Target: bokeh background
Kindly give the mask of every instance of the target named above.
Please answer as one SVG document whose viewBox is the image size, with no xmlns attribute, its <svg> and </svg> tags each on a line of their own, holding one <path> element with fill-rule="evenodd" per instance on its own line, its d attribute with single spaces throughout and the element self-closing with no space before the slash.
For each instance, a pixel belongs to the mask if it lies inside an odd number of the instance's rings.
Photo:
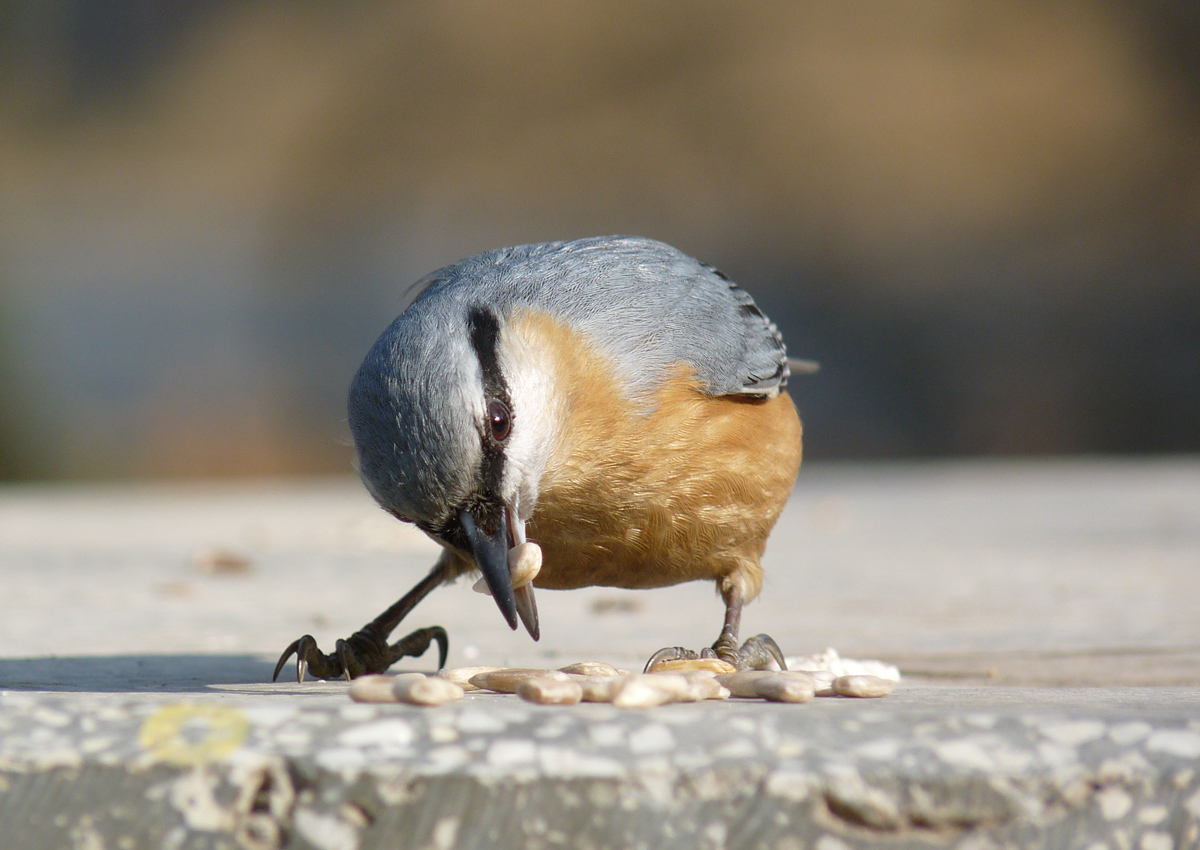
<svg viewBox="0 0 1200 850">
<path fill-rule="evenodd" d="M 0 478 L 246 475 L 348 471 L 351 453 L 344 423 L 344 393 L 362 355 L 398 310 L 405 288 L 428 271 L 477 251 L 509 244 L 629 232 L 666 240 L 720 268 L 751 291 L 783 330 L 792 354 L 822 361 L 820 374 L 794 381 L 810 458 L 1200 451 L 1200 6 L 1186 0 L 1070 3 L 927 0 L 920 2 L 390 2 L 353 0 L 0 0 Z"/>
</svg>

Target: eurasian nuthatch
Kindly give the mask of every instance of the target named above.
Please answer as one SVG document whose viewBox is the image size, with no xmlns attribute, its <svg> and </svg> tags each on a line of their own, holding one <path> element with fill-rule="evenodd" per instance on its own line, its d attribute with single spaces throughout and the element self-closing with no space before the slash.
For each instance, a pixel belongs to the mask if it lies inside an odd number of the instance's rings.
<svg viewBox="0 0 1200 850">
<path fill-rule="evenodd" d="M 783 658 L 765 635 L 737 645 L 741 609 L 760 592 L 765 542 L 791 491 L 801 460 L 801 422 L 785 388 L 791 370 L 780 333 L 747 293 L 716 270 L 663 243 L 637 237 L 604 237 L 506 248 L 476 255 L 429 275 L 415 300 L 378 339 L 355 376 L 349 395 L 349 420 L 361 477 L 374 499 L 395 518 L 413 523 L 445 548 L 430 574 L 392 608 L 326 655 L 307 634 L 287 649 L 275 673 L 295 651 L 301 680 L 306 669 L 322 679 L 382 671 L 402 656 L 420 654 L 436 639 L 445 661 L 446 635 L 439 627 L 423 629 L 390 646 L 386 639 L 410 609 L 436 586 L 477 568 L 511 628 L 521 619 L 535 641 L 540 633 L 532 584 L 513 590 L 507 553 L 529 537 L 544 553 L 536 587 L 564 589 L 598 585 L 647 589 L 701 579 L 714 580 L 727 608 L 723 630 L 709 651 L 744 668 Z M 675 647 L 654 656 L 690 654 Z"/>
</svg>

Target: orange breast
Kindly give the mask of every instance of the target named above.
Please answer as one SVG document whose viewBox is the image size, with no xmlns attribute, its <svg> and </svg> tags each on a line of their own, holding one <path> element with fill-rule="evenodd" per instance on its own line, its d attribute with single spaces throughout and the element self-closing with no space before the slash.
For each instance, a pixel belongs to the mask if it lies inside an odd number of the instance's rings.
<svg viewBox="0 0 1200 850">
<path fill-rule="evenodd" d="M 704 396 L 685 363 L 674 369 L 648 404 L 633 402 L 623 393 L 608 360 L 577 335 L 544 313 L 525 313 L 506 329 L 550 354 L 556 376 L 555 395 L 563 425 L 540 485 L 539 500 L 526 532 L 543 547 L 543 567 L 535 585 L 559 589 L 598 585 L 638 588 L 659 587 L 702 578 L 738 584 L 747 602 L 761 587 L 760 559 L 768 536 L 791 491 L 801 461 L 801 425 L 795 407 L 786 392 L 770 400 Z"/>
</svg>

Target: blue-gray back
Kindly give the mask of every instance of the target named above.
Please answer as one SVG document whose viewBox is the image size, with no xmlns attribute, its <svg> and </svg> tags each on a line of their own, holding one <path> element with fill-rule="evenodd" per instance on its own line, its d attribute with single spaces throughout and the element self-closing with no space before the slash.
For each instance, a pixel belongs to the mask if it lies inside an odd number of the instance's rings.
<svg viewBox="0 0 1200 850">
<path fill-rule="evenodd" d="M 502 315 L 521 305 L 543 310 L 585 335 L 596 347 L 612 359 L 634 395 L 652 391 L 668 366 L 682 361 L 692 365 L 704 391 L 712 395 L 772 396 L 787 383 L 788 371 L 784 343 L 774 324 L 757 307 L 750 296 L 718 271 L 664 243 L 638 237 L 615 236 L 519 246 L 478 254 L 429 275 L 409 310 L 439 312 L 460 310 L 464 304 L 480 303 L 493 306 Z"/>
</svg>

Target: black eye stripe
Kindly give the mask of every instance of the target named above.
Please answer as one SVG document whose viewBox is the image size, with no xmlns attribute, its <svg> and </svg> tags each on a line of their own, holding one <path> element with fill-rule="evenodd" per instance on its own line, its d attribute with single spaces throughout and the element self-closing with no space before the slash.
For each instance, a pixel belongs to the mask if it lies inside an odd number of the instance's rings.
<svg viewBox="0 0 1200 850">
<path fill-rule="evenodd" d="M 494 314 L 484 308 L 472 307 L 469 312 L 468 319 L 471 342 L 481 367 L 485 395 L 499 397 L 502 388 L 507 399 L 507 391 L 498 364 L 499 323 Z"/>
<path fill-rule="evenodd" d="M 507 385 L 501 372 L 498 361 L 499 323 L 494 314 L 485 309 L 474 307 L 469 311 L 469 323 L 471 342 L 481 367 L 482 383 L 485 396 L 489 401 L 493 399 L 497 400 L 508 410 L 511 418 L 512 405 Z"/>
<path fill-rule="evenodd" d="M 488 400 L 487 421 L 480 440 L 483 453 L 481 470 L 485 491 L 495 494 L 499 492 L 503 475 L 504 457 L 502 442 L 508 435 L 514 418 L 508 387 L 501 373 L 498 360 L 499 321 L 491 311 L 478 307 L 471 307 L 468 314 L 468 320 L 471 343 L 480 364 L 484 396 Z M 502 437 L 497 435 L 492 418 L 492 402 L 497 402 L 502 406 L 508 422 Z"/>
</svg>

